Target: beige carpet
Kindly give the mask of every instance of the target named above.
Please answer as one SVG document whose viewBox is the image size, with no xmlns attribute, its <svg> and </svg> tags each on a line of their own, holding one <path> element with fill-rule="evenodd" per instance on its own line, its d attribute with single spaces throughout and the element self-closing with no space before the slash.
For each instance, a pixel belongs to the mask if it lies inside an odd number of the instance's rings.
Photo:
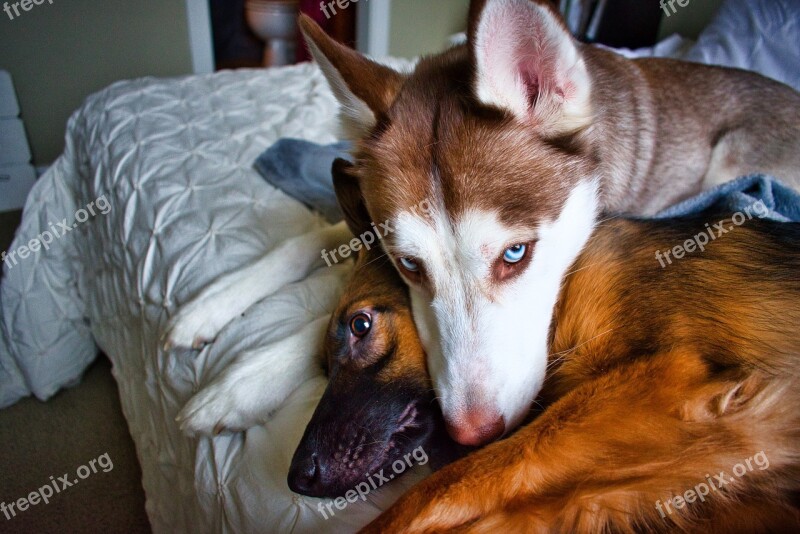
<svg viewBox="0 0 800 534">
<path fill-rule="evenodd" d="M 0 507 L 0 532 L 29 533 L 83 532 L 118 533 L 149 533 L 150 529 L 144 508 L 145 497 L 141 485 L 141 472 L 132 441 L 122 414 L 116 385 L 110 372 L 110 361 L 101 356 L 88 371 L 78 386 L 61 392 L 44 404 L 30 397 L 0 412 L 0 505 L 6 503 L 6 513 Z M 14 506 L 14 517 L 7 506 L 68 473 L 67 480 L 74 483 L 80 470 L 87 477 L 51 496 L 48 504 L 41 502 L 20 512 Z M 7 250 L 19 219 L 19 212 L 0 214 L 0 250 Z M 105 457 L 95 463 L 96 473 L 90 473 L 90 462 L 107 453 L 113 468 L 108 467 Z"/>
</svg>

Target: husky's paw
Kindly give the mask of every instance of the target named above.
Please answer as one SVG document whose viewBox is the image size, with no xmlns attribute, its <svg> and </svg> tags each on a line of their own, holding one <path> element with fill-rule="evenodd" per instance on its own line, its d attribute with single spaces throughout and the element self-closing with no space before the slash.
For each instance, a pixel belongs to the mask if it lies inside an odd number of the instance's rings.
<svg viewBox="0 0 800 534">
<path fill-rule="evenodd" d="M 218 377 L 191 398 L 176 418 L 182 432 L 188 435 L 216 435 L 223 431 L 239 431 L 248 429 L 267 420 L 268 414 L 284 401 L 305 373 L 307 365 L 299 358 L 285 358 L 291 347 L 285 347 L 285 340 L 269 349 L 243 353 Z M 280 358 L 286 360 L 281 365 Z M 274 375 L 269 372 L 274 369 Z"/>
<path fill-rule="evenodd" d="M 208 436 L 217 435 L 225 431 L 242 431 L 250 428 L 260 422 L 256 412 L 252 411 L 233 390 L 229 389 L 225 383 L 212 385 L 193 396 L 180 412 L 176 419 L 182 432 L 187 435 L 192 436 L 203 435 Z"/>
<path fill-rule="evenodd" d="M 207 344 L 213 342 L 219 333 L 229 322 L 242 313 L 235 303 L 221 295 L 206 297 L 202 296 L 192 301 L 182 308 L 178 312 L 169 322 L 162 338 L 163 347 L 167 352 L 173 348 L 190 348 L 198 350 Z"/>
<path fill-rule="evenodd" d="M 270 414 L 284 403 L 298 386 L 319 373 L 319 353 L 330 316 L 323 316 L 304 325 L 291 335 L 262 348 L 242 353 L 209 385 L 193 396 L 176 418 L 183 432 L 190 435 L 213 435 L 225 430 L 244 430 L 268 420 Z"/>
</svg>

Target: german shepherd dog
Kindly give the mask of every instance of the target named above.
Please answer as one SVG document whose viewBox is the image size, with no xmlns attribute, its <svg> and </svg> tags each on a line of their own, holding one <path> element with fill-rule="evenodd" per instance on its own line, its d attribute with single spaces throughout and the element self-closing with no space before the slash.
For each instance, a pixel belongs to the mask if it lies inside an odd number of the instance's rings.
<svg viewBox="0 0 800 534">
<path fill-rule="evenodd" d="M 451 435 L 463 445 L 479 445 L 499 437 L 521 423 L 542 387 L 546 373 L 549 324 L 564 277 L 592 234 L 593 226 L 603 213 L 648 215 L 711 186 L 753 172 L 768 172 L 792 186 L 800 186 L 800 95 L 787 86 L 749 72 L 663 59 L 629 60 L 609 51 L 576 42 L 550 5 L 526 0 L 473 1 L 467 44 L 421 60 L 409 75 L 372 61 L 330 39 L 307 17 L 300 21 L 310 49 L 342 105 L 343 124 L 356 142 L 354 175 L 372 221 L 396 221 L 382 246 L 410 289 L 413 313 L 426 352 L 435 390 Z M 424 201 L 434 208 L 426 217 L 413 210 Z"/>
<path fill-rule="evenodd" d="M 599 224 L 587 247 L 570 268 L 558 300 L 549 339 L 548 374 L 531 421 L 515 433 L 441 469 L 415 487 L 364 531 L 369 532 L 441 532 L 457 529 L 473 532 L 794 532 L 800 528 L 800 340 L 800 224 L 753 219 L 735 227 L 730 218 L 706 213 L 688 218 L 663 221 L 610 220 Z M 386 466 L 388 457 L 401 456 L 424 443 L 437 419 L 422 414 L 432 403 L 429 378 L 409 310 L 407 292 L 379 251 L 362 252 L 353 276 L 329 326 L 324 346 L 332 379 L 293 459 L 290 485 L 297 491 L 312 486 L 314 495 L 338 493 L 336 452 L 354 450 L 356 429 L 375 429 L 384 442 L 377 455 L 362 451 L 360 466 Z M 668 249 L 705 230 L 705 223 L 725 218 L 722 226 L 732 230 L 705 248 L 663 267 L 654 258 L 654 251 Z M 347 165 L 339 161 L 335 184 L 352 232 L 357 236 L 369 226 L 362 198 L 345 175 Z M 419 418 L 407 415 L 420 407 Z"/>
<path fill-rule="evenodd" d="M 369 532 L 512 531 L 551 532 L 785 532 L 800 529 L 800 337 L 796 330 L 800 314 L 800 225 L 753 219 L 736 227 L 729 218 L 719 223 L 730 231 L 704 248 L 662 267 L 653 252 L 674 248 L 724 216 L 706 213 L 688 218 L 662 221 L 611 219 L 598 225 L 590 242 L 570 269 L 558 298 L 548 344 L 548 374 L 528 423 L 514 433 L 446 466 L 415 487 L 365 530 Z M 311 496 L 338 496 L 419 446 L 443 463 L 464 453 L 441 432 L 442 423 L 411 309 L 408 291 L 380 249 L 361 250 L 353 275 L 320 340 L 320 352 L 326 356 L 330 382 L 294 456 L 288 483 L 293 490 Z M 251 401 L 267 373 L 287 357 L 284 350 L 239 363 L 189 402 L 182 417 L 191 430 L 208 433 L 228 424 L 230 412 L 239 429 L 251 426 L 276 403 L 255 411 Z M 351 234 L 360 235 L 369 225 L 369 216 L 352 181 L 350 165 L 340 160 L 334 167 L 334 182 Z M 317 251 L 320 238 L 308 235 L 305 239 Z M 308 273 L 313 263 L 298 268 Z"/>
<path fill-rule="evenodd" d="M 366 528 L 366 532 L 442 532 L 457 529 L 472 532 L 794 532 L 800 527 L 800 340 L 800 224 L 753 219 L 737 227 L 729 217 L 708 213 L 683 219 L 659 221 L 609 220 L 599 225 L 587 247 L 570 268 L 558 300 L 549 338 L 548 374 L 530 422 L 510 436 L 448 465 L 410 490 L 397 504 Z M 332 379 L 293 459 L 290 487 L 302 493 L 325 496 L 345 490 L 336 479 L 342 450 L 352 454 L 359 441 L 352 436 L 375 429 L 384 446 L 361 458 L 362 476 L 425 443 L 433 424 L 430 382 L 409 308 L 408 294 L 379 251 L 363 252 L 329 327 L 324 347 Z M 706 229 L 706 222 L 720 220 L 730 232 L 704 249 L 662 267 L 653 251 L 669 249 Z M 335 184 L 352 232 L 357 236 L 370 225 L 361 197 L 353 194 L 344 163 L 339 162 Z"/>
</svg>

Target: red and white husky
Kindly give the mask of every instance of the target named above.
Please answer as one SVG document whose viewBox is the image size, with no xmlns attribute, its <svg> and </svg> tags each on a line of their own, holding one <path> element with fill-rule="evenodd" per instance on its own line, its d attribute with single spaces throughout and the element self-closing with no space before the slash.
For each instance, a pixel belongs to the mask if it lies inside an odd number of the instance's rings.
<svg viewBox="0 0 800 534">
<path fill-rule="evenodd" d="M 330 39 L 307 17 L 300 22 L 310 48 L 342 106 L 343 124 L 356 143 L 353 189 L 362 196 L 372 221 L 392 221 L 391 232 L 382 238 L 382 245 L 410 289 L 414 318 L 427 353 L 430 371 L 450 434 L 462 444 L 477 445 L 495 439 L 521 422 L 541 388 L 545 376 L 551 320 L 563 279 L 589 238 L 602 212 L 649 214 L 709 187 L 755 170 L 771 173 L 794 185 L 800 185 L 800 95 L 785 86 L 752 73 L 661 59 L 629 60 L 605 50 L 580 44 L 571 37 L 559 16 L 549 6 L 527 0 L 492 0 L 472 2 L 468 44 L 422 59 L 411 74 L 401 73 L 372 61 Z M 168 334 L 171 342 L 184 345 L 212 339 L 219 328 L 239 313 L 242 305 L 270 292 L 259 272 L 280 270 L 274 255 L 203 294 L 175 319 Z M 286 244 L 285 265 L 297 260 L 297 244 Z M 247 276 L 252 281 L 245 289 L 240 282 Z"/>
</svg>

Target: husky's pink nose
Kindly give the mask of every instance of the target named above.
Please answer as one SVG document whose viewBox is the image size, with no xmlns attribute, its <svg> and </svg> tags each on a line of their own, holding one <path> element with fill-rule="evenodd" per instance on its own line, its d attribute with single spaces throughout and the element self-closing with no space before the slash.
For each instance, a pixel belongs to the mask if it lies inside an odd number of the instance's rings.
<svg viewBox="0 0 800 534">
<path fill-rule="evenodd" d="M 447 420 L 446 423 L 447 430 L 451 437 L 457 442 L 463 445 L 472 446 L 478 446 L 493 441 L 502 435 L 505 429 L 503 417 L 491 411 L 477 410 L 469 410 L 456 419 L 457 423 Z"/>
</svg>

